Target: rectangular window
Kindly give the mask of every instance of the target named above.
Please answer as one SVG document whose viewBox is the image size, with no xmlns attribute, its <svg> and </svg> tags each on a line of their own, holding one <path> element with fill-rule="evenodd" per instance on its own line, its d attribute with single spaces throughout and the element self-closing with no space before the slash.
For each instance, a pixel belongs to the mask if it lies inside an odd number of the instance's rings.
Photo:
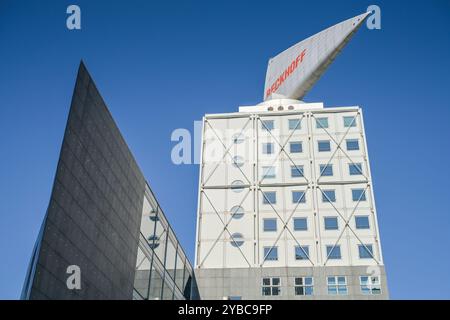
<svg viewBox="0 0 450 320">
<path fill-rule="evenodd" d="M 356 139 L 347 139 L 346 142 L 346 147 L 348 151 L 357 150 L 359 150 L 359 141 Z"/>
<path fill-rule="evenodd" d="M 366 201 L 366 197 L 365 190 L 363 189 L 352 189 L 352 200 L 355 201 Z"/>
<path fill-rule="evenodd" d="M 290 152 L 293 153 L 302 153 L 302 142 L 290 142 Z"/>
<path fill-rule="evenodd" d="M 303 177 L 304 172 L 303 171 L 303 166 L 301 165 L 297 165 L 295 166 L 291 166 L 291 177 L 294 178 L 299 177 Z"/>
<path fill-rule="evenodd" d="M 276 177 L 275 168 L 274 166 L 263 166 L 262 169 L 263 179 L 271 179 Z"/>
<path fill-rule="evenodd" d="M 337 260 L 341 259 L 341 254 L 340 245 L 334 245 L 336 246 L 331 245 L 327 245 L 326 247 L 327 257 L 328 259 Z"/>
<path fill-rule="evenodd" d="M 344 127 L 356 127 L 356 116 L 345 116 L 343 117 L 344 123 Z"/>
<path fill-rule="evenodd" d="M 353 164 L 349 164 L 349 174 L 352 175 L 362 175 L 362 164 L 360 163 L 351 163 Z"/>
<path fill-rule="evenodd" d="M 303 191 L 292 191 L 292 200 L 294 204 L 301 203 L 305 203 L 306 201 L 305 196 L 305 192 Z"/>
<path fill-rule="evenodd" d="M 381 289 L 380 278 L 377 276 L 360 276 L 360 286 L 362 294 L 369 295 L 376 295 L 381 294 Z"/>
<path fill-rule="evenodd" d="M 330 141 L 328 140 L 320 140 L 322 141 L 318 141 L 318 151 L 321 152 L 326 152 L 331 151 Z"/>
<path fill-rule="evenodd" d="M 272 120 L 262 120 L 262 122 L 261 129 L 266 131 L 270 131 L 274 129 L 274 121 Z"/>
<path fill-rule="evenodd" d="M 298 260 L 308 260 L 309 258 L 309 247 L 307 246 L 295 246 L 295 259 Z"/>
<path fill-rule="evenodd" d="M 290 119 L 288 120 L 289 126 L 289 130 L 300 130 L 301 128 L 301 119 Z"/>
<path fill-rule="evenodd" d="M 328 294 L 333 295 L 346 295 L 347 293 L 347 286 L 346 277 L 344 276 L 328 276 L 327 279 L 327 284 Z"/>
<path fill-rule="evenodd" d="M 264 247 L 264 261 L 277 261 L 278 259 L 278 247 L 274 246 L 276 247 Z"/>
<path fill-rule="evenodd" d="M 320 176 L 333 176 L 333 168 L 332 164 L 321 164 L 320 167 Z"/>
<path fill-rule="evenodd" d="M 369 217 L 367 216 L 355 216 L 355 221 L 356 229 L 368 229 L 370 228 L 369 221 Z"/>
<path fill-rule="evenodd" d="M 316 128 L 328 128 L 328 118 L 324 117 L 320 117 L 322 118 L 316 118 Z"/>
<path fill-rule="evenodd" d="M 336 201 L 335 190 L 322 190 L 322 202 L 334 202 Z"/>
<path fill-rule="evenodd" d="M 262 146 L 262 153 L 265 154 L 273 154 L 274 152 L 274 144 L 272 143 L 263 143 Z"/>
<path fill-rule="evenodd" d="M 360 244 L 359 246 L 358 244 L 359 258 L 362 259 L 368 259 L 373 258 L 373 248 L 371 244 L 366 244 L 364 245 Z"/>
<path fill-rule="evenodd" d="M 324 224 L 325 230 L 338 230 L 338 218 L 336 217 L 324 217 Z"/>
<path fill-rule="evenodd" d="M 268 219 L 263 219 L 263 228 L 265 232 L 272 232 L 277 231 L 277 219 L 275 218 L 266 218 Z"/>
<path fill-rule="evenodd" d="M 263 192 L 263 204 L 276 204 L 276 192 L 274 191 L 270 191 L 266 192 Z"/>
<path fill-rule="evenodd" d="M 265 296 L 276 296 L 280 295 L 281 291 L 281 285 L 280 278 L 278 277 L 267 277 L 262 279 L 262 295 Z"/>
<path fill-rule="evenodd" d="M 313 278 L 311 277 L 297 277 L 294 279 L 294 283 L 295 295 L 313 295 Z"/>
<path fill-rule="evenodd" d="M 294 227 L 294 231 L 306 231 L 308 229 L 307 224 L 307 218 L 295 218 L 293 219 Z"/>
</svg>

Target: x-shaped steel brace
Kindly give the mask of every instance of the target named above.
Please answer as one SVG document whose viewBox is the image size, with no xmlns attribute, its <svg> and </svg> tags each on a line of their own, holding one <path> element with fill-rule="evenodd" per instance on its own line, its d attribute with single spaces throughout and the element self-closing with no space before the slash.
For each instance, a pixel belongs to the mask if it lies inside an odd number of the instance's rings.
<svg viewBox="0 0 450 320">
<path fill-rule="evenodd" d="M 232 220 L 231 218 L 227 223 L 224 222 L 220 216 L 220 215 L 210 199 L 204 190 L 202 190 L 202 192 L 205 196 L 207 200 L 210 204 L 223 226 L 223 229 L 218 236 L 207 253 L 204 257 L 199 266 L 201 267 L 216 245 L 222 236 L 225 231 L 228 233 L 236 248 L 238 248 L 243 257 L 249 266 L 250 267 L 252 266 L 251 265 L 245 256 L 245 255 L 233 237 L 231 233 L 228 228 Z M 252 189 L 249 189 L 246 194 L 243 198 L 241 202 L 239 204 L 239 208 L 250 193 Z"/>
<path fill-rule="evenodd" d="M 336 145 L 337 147 L 331 156 L 323 170 L 321 171 L 319 176 L 316 182 L 318 183 L 320 179 L 322 176 L 322 174 L 325 169 L 331 162 L 339 149 L 343 152 L 345 156 L 349 159 L 352 165 L 355 165 L 355 163 L 347 153 L 341 146 L 342 142 L 344 141 L 348 134 L 350 129 L 352 128 L 352 126 L 356 119 L 356 115 L 355 118 L 354 116 L 347 130 L 340 141 L 338 143 L 336 140 L 322 124 L 321 122 L 316 120 L 318 119 L 313 115 L 312 116 L 316 121 L 319 125 L 327 134 L 330 138 Z M 367 176 L 362 172 L 360 171 L 367 181 L 369 180 Z"/>
<path fill-rule="evenodd" d="M 239 165 L 238 165 L 229 150 L 233 147 L 234 143 L 232 142 L 228 148 L 227 148 L 225 144 L 219 136 L 208 120 L 206 119 L 205 121 L 209 126 L 214 134 L 225 150 L 225 152 L 220 160 L 215 167 L 208 176 L 203 183 L 204 184 L 208 183 L 207 182 L 211 177 L 217 169 L 226 156 L 226 154 L 230 156 L 234 165 L 238 168 L 249 184 L 251 184 L 251 182 L 242 170 Z M 239 133 L 239 134 L 243 134 L 242 133 L 250 122 L 251 118 L 249 118 Z"/>
<path fill-rule="evenodd" d="M 325 265 L 326 265 L 332 252 L 340 241 L 343 235 L 346 228 L 349 228 L 353 234 L 361 244 L 371 256 L 374 261 L 379 265 L 380 264 L 378 260 L 374 257 L 373 253 L 370 252 L 367 247 L 363 242 L 358 236 L 355 231 L 351 228 L 349 223 L 353 216 L 363 196 L 367 190 L 368 188 L 368 184 L 361 194 L 355 206 L 352 211 L 352 212 L 347 220 L 344 217 L 336 207 L 328 196 L 322 190 L 318 185 L 318 188 L 332 206 L 336 212 L 337 212 L 341 219 L 343 219 L 345 223 L 344 227 L 341 232 L 338 238 L 327 256 L 326 260 L 324 264 Z"/>
<path fill-rule="evenodd" d="M 307 191 L 309 190 L 309 186 L 303 194 L 299 199 L 297 202 L 295 207 L 285 222 L 283 219 L 261 189 L 259 189 L 263 196 L 270 205 L 279 218 L 282 222 L 283 223 L 283 227 L 275 242 L 271 247 L 268 253 L 266 254 L 269 254 L 271 250 L 273 250 L 281 237 L 285 230 L 287 230 L 299 247 L 308 259 L 312 265 L 314 265 L 313 261 L 310 259 L 309 254 L 305 252 L 305 251 L 301 245 L 288 226 L 288 224 L 290 221 L 298 206 L 301 202 L 305 196 Z M 263 261 L 261 264 L 261 268 L 266 260 L 267 255 L 263 257 Z"/>
</svg>

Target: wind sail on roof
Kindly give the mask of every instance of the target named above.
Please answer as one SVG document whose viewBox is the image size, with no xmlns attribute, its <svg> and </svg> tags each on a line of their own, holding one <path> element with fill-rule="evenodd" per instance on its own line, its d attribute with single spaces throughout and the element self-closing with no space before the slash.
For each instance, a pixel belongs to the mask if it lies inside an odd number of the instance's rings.
<svg viewBox="0 0 450 320">
<path fill-rule="evenodd" d="M 302 99 L 316 82 L 361 25 L 370 12 L 366 12 L 337 24 L 314 35 L 296 44 L 269 60 L 266 76 L 264 94 L 264 100 L 268 100 L 276 98 Z"/>
</svg>

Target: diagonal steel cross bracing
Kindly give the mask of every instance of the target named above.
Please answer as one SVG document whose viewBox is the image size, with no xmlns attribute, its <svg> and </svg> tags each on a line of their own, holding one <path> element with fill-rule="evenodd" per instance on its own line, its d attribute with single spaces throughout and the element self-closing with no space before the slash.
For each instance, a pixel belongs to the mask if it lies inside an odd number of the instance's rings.
<svg viewBox="0 0 450 320">
<path fill-rule="evenodd" d="M 327 166 L 329 165 L 339 150 L 349 159 L 352 165 L 355 165 L 355 163 L 348 154 L 341 146 L 343 141 L 344 141 L 348 134 L 353 124 L 356 120 L 356 118 L 358 115 L 360 118 L 360 112 L 358 112 L 356 116 L 354 116 L 350 125 L 344 134 L 341 140 L 338 143 L 336 140 L 330 133 L 322 124 L 319 120 L 318 122 L 317 119 L 312 113 L 311 115 L 316 121 L 319 125 L 336 145 L 337 146 L 335 150 L 328 161 L 326 165 Z M 324 168 L 320 173 L 318 178 L 316 182 L 318 183 L 322 175 Z M 360 172 L 368 182 L 369 178 L 361 171 Z M 361 118 L 360 121 L 361 123 Z"/>
<path fill-rule="evenodd" d="M 348 219 L 346 219 L 336 207 L 328 196 L 324 193 L 322 189 L 318 186 L 318 188 L 321 192 L 323 196 L 324 195 L 343 221 L 345 222 L 344 227 L 340 233 L 338 238 L 330 251 L 330 254 L 327 255 L 326 260 L 323 265 L 326 265 L 332 252 L 340 241 L 347 227 L 350 230 L 360 243 L 360 244 L 364 246 L 366 250 L 370 253 L 372 259 L 379 265 L 380 263 L 374 256 L 373 251 L 371 254 L 370 252 L 366 246 L 353 229 L 350 225 L 349 223 L 353 216 L 363 196 L 369 187 L 369 185 L 367 185 L 363 192 L 360 196 Z"/>
<path fill-rule="evenodd" d="M 210 199 L 204 190 L 202 190 L 202 192 L 209 203 L 213 209 L 223 226 L 223 230 L 220 233 L 207 253 L 204 257 L 199 265 L 199 267 L 201 267 L 219 241 L 225 231 L 228 233 L 231 239 L 235 245 L 239 250 L 245 260 L 249 266 L 250 267 L 252 267 L 250 263 L 243 252 L 240 247 L 236 242 L 228 228 L 232 220 L 231 218 L 227 223 L 224 222 L 220 216 L 220 215 Z M 249 189 L 241 201 L 238 206 L 240 207 L 251 192 L 251 189 Z"/>
<path fill-rule="evenodd" d="M 300 248 L 307 257 L 310 263 L 314 266 L 314 264 L 307 253 L 305 252 L 300 243 L 288 226 L 288 224 L 290 221 L 298 206 L 301 202 L 305 196 L 307 191 L 309 190 L 309 186 L 303 194 L 303 196 L 299 198 L 294 209 L 293 210 L 286 221 L 284 221 L 284 220 L 261 189 L 259 187 L 259 190 L 263 196 L 267 201 L 269 203 L 273 210 L 282 222 L 283 226 L 282 230 L 279 234 L 274 243 L 271 247 L 268 253 L 269 254 L 271 250 L 273 250 L 284 232 L 284 231 L 288 231 L 288 232 Z M 261 268 L 264 264 L 266 260 L 267 255 L 263 257 L 263 262 L 260 264 Z"/>
<path fill-rule="evenodd" d="M 251 181 L 237 164 L 230 151 L 234 144 L 233 141 L 228 148 L 226 146 L 222 139 L 219 136 L 208 120 L 209 119 L 205 119 L 205 121 L 211 129 L 217 139 L 225 150 L 225 152 L 220 160 L 215 167 L 202 184 L 205 185 L 223 161 L 227 154 L 228 155 L 232 158 L 231 159 L 235 165 L 250 185 Z M 252 117 L 249 117 L 249 118 L 239 133 L 240 134 L 244 133 L 243 132 L 251 121 Z"/>
<path fill-rule="evenodd" d="M 292 164 L 295 166 L 296 170 L 297 170 L 302 173 L 302 177 L 306 180 L 307 183 L 309 183 L 308 179 L 303 175 L 304 171 L 299 169 L 297 165 L 290 156 L 288 152 L 284 149 L 295 131 L 299 126 L 302 120 L 305 116 L 305 113 L 303 113 L 301 118 L 298 121 L 294 129 L 287 138 L 284 144 L 281 144 L 271 131 L 261 119 L 260 117 L 256 117 L 259 121 L 269 133 L 270 135 L 274 140 L 280 148 L 280 150 L 276 156 L 271 164 L 271 167 L 277 161 L 280 155 L 284 152 L 284 153 Z M 260 185 L 265 178 L 265 176 L 263 176 L 263 177 L 259 182 Z"/>
</svg>

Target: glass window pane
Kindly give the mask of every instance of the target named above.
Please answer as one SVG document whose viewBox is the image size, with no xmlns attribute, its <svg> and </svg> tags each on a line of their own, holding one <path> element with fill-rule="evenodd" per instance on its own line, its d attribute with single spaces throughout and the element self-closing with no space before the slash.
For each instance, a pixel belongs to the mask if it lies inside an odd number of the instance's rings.
<svg viewBox="0 0 450 320">
<path fill-rule="evenodd" d="M 302 151 L 302 143 L 300 142 L 290 142 L 290 152 L 293 153 L 301 153 Z"/>
<path fill-rule="evenodd" d="M 324 152 L 331 151 L 331 147 L 330 142 L 329 140 L 321 140 L 323 141 L 318 141 L 318 151 L 320 152 Z"/>
<path fill-rule="evenodd" d="M 322 118 L 316 118 L 316 128 L 328 128 L 328 118 L 324 117 L 320 117 Z"/>
<path fill-rule="evenodd" d="M 276 204 L 276 192 L 275 192 L 269 191 L 271 192 L 263 192 L 263 204 Z"/>
<path fill-rule="evenodd" d="M 274 144 L 272 143 L 263 143 L 262 146 L 262 153 L 265 154 L 273 154 L 274 152 Z"/>
<path fill-rule="evenodd" d="M 330 245 L 331 246 L 326 246 L 326 250 L 328 259 L 341 259 L 341 253 L 340 246 L 338 245 L 334 246 Z"/>
<path fill-rule="evenodd" d="M 337 217 L 325 217 L 324 220 L 325 230 L 338 230 L 338 221 Z"/>
<path fill-rule="evenodd" d="M 234 206 L 230 209 L 230 213 L 233 219 L 241 219 L 244 215 L 245 211 L 244 210 L 241 206 Z"/>
<path fill-rule="evenodd" d="M 297 130 L 301 128 L 301 119 L 290 119 L 288 120 L 289 126 L 289 130 Z"/>
<path fill-rule="evenodd" d="M 322 201 L 325 202 L 334 202 L 336 201 L 335 192 L 334 190 L 323 190 L 322 193 Z"/>
<path fill-rule="evenodd" d="M 277 296 L 280 294 L 280 288 L 278 287 L 272 287 L 272 295 Z"/>
<path fill-rule="evenodd" d="M 301 203 L 305 203 L 306 199 L 305 198 L 305 192 L 303 191 L 292 191 L 292 200 L 294 204 Z"/>
<path fill-rule="evenodd" d="M 263 219 L 263 229 L 264 231 L 269 232 L 276 231 L 277 229 L 277 219 L 275 218 L 269 218 L 267 219 Z"/>
<path fill-rule="evenodd" d="M 263 120 L 262 122 L 261 129 L 264 130 L 269 131 L 274 129 L 274 121 L 272 120 Z"/>
<path fill-rule="evenodd" d="M 339 294 L 343 294 L 343 295 L 347 294 L 347 286 L 343 286 L 339 285 L 338 288 L 338 292 Z"/>
<path fill-rule="evenodd" d="M 364 245 L 358 245 L 359 252 L 359 256 L 361 259 L 365 259 L 372 258 L 373 256 L 373 250 L 372 245 L 368 244 Z"/>
<path fill-rule="evenodd" d="M 338 284 L 346 284 L 346 278 L 344 276 L 340 276 L 336 279 L 338 279 Z"/>
<path fill-rule="evenodd" d="M 231 236 L 230 242 L 233 247 L 238 247 L 242 246 L 244 242 L 243 237 L 244 236 L 240 233 L 233 233 Z"/>
<path fill-rule="evenodd" d="M 176 256 L 177 252 L 176 251 L 176 244 L 174 238 L 175 237 L 169 237 L 167 245 L 167 249 L 165 265 L 166 270 L 172 279 L 174 279 L 175 273 L 175 268 Z"/>
<path fill-rule="evenodd" d="M 291 177 L 303 177 L 303 166 L 301 165 L 297 165 L 295 166 L 291 166 Z"/>
<path fill-rule="evenodd" d="M 163 295 L 162 299 L 165 300 L 173 300 L 173 285 L 168 282 L 169 281 L 164 281 L 163 291 Z"/>
<path fill-rule="evenodd" d="M 176 265 L 175 276 L 175 282 L 178 288 L 182 293 L 183 291 L 183 285 L 184 275 L 185 265 L 183 257 L 181 252 L 178 252 L 177 255 Z"/>
<path fill-rule="evenodd" d="M 357 150 L 359 150 L 359 143 L 357 139 L 347 139 L 346 142 L 346 146 L 348 151 Z"/>
<path fill-rule="evenodd" d="M 308 260 L 309 254 L 309 247 L 307 246 L 296 246 L 295 249 L 295 259 L 298 260 Z"/>
<path fill-rule="evenodd" d="M 307 218 L 294 218 L 294 230 L 297 231 L 303 231 L 307 230 Z"/>
<path fill-rule="evenodd" d="M 265 296 L 270 296 L 271 294 L 271 287 L 263 287 L 262 290 L 262 295 Z"/>
<path fill-rule="evenodd" d="M 364 201 L 366 200 L 366 196 L 365 191 L 364 189 L 352 189 L 352 200 L 355 201 Z"/>
<path fill-rule="evenodd" d="M 275 178 L 276 176 L 275 167 L 273 166 L 263 166 L 262 169 L 262 175 L 263 179 L 268 179 Z"/>
<path fill-rule="evenodd" d="M 150 280 L 150 275 L 151 265 L 150 260 L 139 247 L 138 250 L 136 263 L 136 267 L 134 283 L 134 288 L 139 295 L 141 299 L 148 299 L 148 295 Z"/>
<path fill-rule="evenodd" d="M 312 277 L 305 277 L 305 281 L 304 279 L 305 285 L 311 285 L 313 284 Z"/>
<path fill-rule="evenodd" d="M 150 287 L 148 299 L 151 300 L 159 300 L 161 299 L 162 287 L 162 283 L 163 283 L 161 271 L 160 272 L 158 268 L 157 270 L 153 264 L 151 275 L 150 283 Z"/>
<path fill-rule="evenodd" d="M 277 247 L 264 247 L 264 260 L 269 261 L 274 261 L 278 260 L 278 252 Z"/>
<path fill-rule="evenodd" d="M 320 175 L 323 176 L 333 176 L 333 168 L 332 164 L 323 164 L 321 165 L 320 166 Z"/>
<path fill-rule="evenodd" d="M 354 116 L 345 116 L 343 117 L 344 121 L 344 127 L 355 127 L 356 125 L 356 117 Z"/>
<path fill-rule="evenodd" d="M 349 164 L 349 174 L 352 175 L 362 175 L 362 167 L 361 163 L 352 163 L 354 164 Z"/>
<path fill-rule="evenodd" d="M 368 229 L 370 228 L 369 223 L 369 217 L 367 216 L 356 216 L 355 218 L 356 228 L 359 229 Z"/>
</svg>

